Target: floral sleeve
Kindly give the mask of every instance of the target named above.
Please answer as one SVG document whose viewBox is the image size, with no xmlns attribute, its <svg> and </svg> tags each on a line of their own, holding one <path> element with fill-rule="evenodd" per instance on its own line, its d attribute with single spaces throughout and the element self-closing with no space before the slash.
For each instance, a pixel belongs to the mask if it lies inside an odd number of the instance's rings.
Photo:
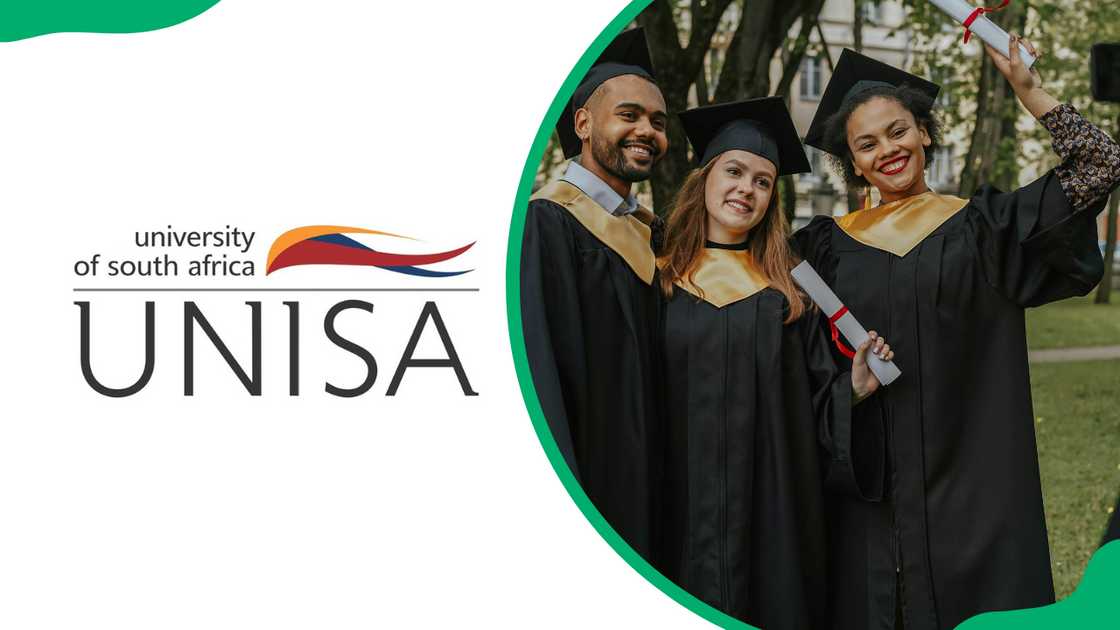
<svg viewBox="0 0 1120 630">
<path fill-rule="evenodd" d="M 1054 170 L 1068 200 L 1075 210 L 1083 210 L 1107 195 L 1120 181 L 1120 145 L 1100 129 L 1084 118 L 1072 105 L 1062 104 L 1041 117 L 1040 121 L 1052 136 L 1052 147 L 1063 162 Z"/>
</svg>

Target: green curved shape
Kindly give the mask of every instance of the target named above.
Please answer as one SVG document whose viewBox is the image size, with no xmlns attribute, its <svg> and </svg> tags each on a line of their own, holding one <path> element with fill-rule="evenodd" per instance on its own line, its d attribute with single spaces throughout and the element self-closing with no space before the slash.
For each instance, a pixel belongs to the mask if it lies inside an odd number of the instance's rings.
<svg viewBox="0 0 1120 630">
<path fill-rule="evenodd" d="M 564 81 L 535 135 L 521 175 L 514 203 L 507 250 L 506 271 L 507 316 L 515 369 L 526 406 L 538 438 L 552 466 L 571 498 L 596 530 L 613 549 L 643 577 L 674 600 L 706 620 L 726 628 L 757 630 L 701 601 L 662 575 L 630 547 L 606 521 L 591 502 L 567 466 L 547 425 L 532 380 L 525 349 L 520 306 L 520 262 L 524 227 L 528 203 L 537 169 L 559 117 L 581 79 L 605 48 L 653 0 L 633 0 L 599 34 Z M 1079 588 L 1069 598 L 1051 606 L 1032 610 L 982 614 L 957 627 L 966 630 L 1018 630 L 1064 628 L 1105 628 L 1119 616 L 1118 606 L 1109 601 L 1108 595 L 1120 585 L 1120 540 L 1101 549 L 1092 559 Z"/>
<path fill-rule="evenodd" d="M 41 35 L 60 32 L 128 33 L 148 31 L 169 27 L 196 17 L 216 4 L 220 0 L 8 0 L 0 3 L 0 41 L 9 42 Z"/>
<path fill-rule="evenodd" d="M 1118 588 L 1120 584 L 1120 541 L 1113 541 L 1099 549 L 1091 558 L 1077 589 L 1065 599 L 1052 605 L 1025 610 L 985 613 L 972 618 L 959 625 L 958 630 L 1050 630 L 1058 628 L 1095 629 L 1114 628 L 1120 626 L 1120 602 L 1117 598 Z"/>
<path fill-rule="evenodd" d="M 528 203 L 537 169 L 562 110 L 587 71 L 606 47 L 653 0 L 634 0 L 602 30 L 566 78 L 548 110 L 535 136 L 521 175 L 514 205 L 507 252 L 506 288 L 509 331 L 515 366 L 523 397 L 537 435 L 554 469 L 571 498 L 596 530 L 616 552 L 642 576 L 683 606 L 715 624 L 728 628 L 758 630 L 713 608 L 682 589 L 657 571 L 626 543 L 598 512 L 567 466 L 547 425 L 533 385 L 525 349 L 520 306 L 520 264 L 522 240 Z"/>
</svg>

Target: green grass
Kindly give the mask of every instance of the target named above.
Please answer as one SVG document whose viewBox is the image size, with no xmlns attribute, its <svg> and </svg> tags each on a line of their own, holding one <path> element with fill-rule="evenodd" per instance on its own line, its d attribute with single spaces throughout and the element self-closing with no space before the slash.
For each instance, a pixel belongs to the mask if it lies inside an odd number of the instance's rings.
<svg viewBox="0 0 1120 630">
<path fill-rule="evenodd" d="M 1040 464 L 1055 586 L 1059 599 L 1069 595 L 1077 585 L 1089 558 L 1097 548 L 1120 489 L 1120 360 L 1107 361 L 1043 364 L 1032 364 L 1032 392 L 1035 410 Z"/>
<path fill-rule="evenodd" d="M 1120 291 L 1114 291 L 1109 305 L 1094 305 L 1095 290 L 1090 296 L 1074 298 L 1027 310 L 1027 325 L 1028 345 L 1030 349 L 1107 345 L 1120 345 Z"/>
</svg>

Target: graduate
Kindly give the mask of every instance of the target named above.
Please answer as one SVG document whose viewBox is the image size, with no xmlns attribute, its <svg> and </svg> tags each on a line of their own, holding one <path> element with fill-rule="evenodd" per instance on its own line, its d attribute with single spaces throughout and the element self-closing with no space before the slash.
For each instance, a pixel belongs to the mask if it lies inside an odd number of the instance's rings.
<svg viewBox="0 0 1120 630">
<path fill-rule="evenodd" d="M 1042 88 L 1038 73 L 1023 66 L 1014 37 L 1011 60 L 987 50 L 1023 105 L 1050 133 L 1060 164 L 1029 185 L 1006 193 L 984 184 L 967 200 L 930 190 L 923 171 L 939 141 L 939 126 L 932 109 L 939 86 L 846 49 L 840 57 L 805 141 L 833 154 L 847 182 L 877 188 L 882 202 L 838 218 L 818 217 L 794 236 L 796 247 L 862 322 L 890 338 L 903 376 L 859 407 L 853 439 L 869 443 L 885 439 L 888 465 L 886 498 L 878 503 L 837 495 L 829 510 L 831 586 L 836 628 L 867 630 L 902 628 L 909 630 L 949 629 L 981 612 L 1038 607 L 1054 601 L 1034 430 L 1023 309 L 1089 292 L 1103 276 L 1095 218 L 1120 178 L 1120 146 Z"/>
<path fill-rule="evenodd" d="M 665 296 L 665 363 L 670 435 L 667 473 L 670 558 L 665 570 L 678 584 L 709 604 L 751 624 L 772 630 L 824 628 L 827 624 L 823 475 L 838 489 L 878 498 L 883 453 L 868 465 L 870 485 L 862 490 L 853 465 L 850 407 L 880 386 L 865 362 L 869 348 L 888 361 L 894 353 L 875 335 L 859 348 L 848 371 L 837 367 L 820 324 L 822 316 L 798 291 L 789 272 L 795 263 L 788 244 L 788 227 L 778 202 L 777 177 L 811 170 L 783 99 L 772 97 L 692 109 L 680 116 L 698 163 L 680 188 L 669 218 L 660 281 Z"/>
<path fill-rule="evenodd" d="M 533 194 L 527 211 L 521 262 L 521 300 L 523 332 L 533 382 L 549 427 L 567 463 L 602 516 L 639 553 L 653 561 L 654 501 L 663 455 L 655 379 L 659 311 L 651 237 L 658 231 L 654 213 L 639 205 L 631 191 L 632 184 L 649 178 L 654 165 L 668 149 L 666 103 L 656 83 L 642 30 L 623 32 L 602 54 L 575 92 L 557 127 L 566 157 L 572 158 L 563 177 Z"/>
</svg>

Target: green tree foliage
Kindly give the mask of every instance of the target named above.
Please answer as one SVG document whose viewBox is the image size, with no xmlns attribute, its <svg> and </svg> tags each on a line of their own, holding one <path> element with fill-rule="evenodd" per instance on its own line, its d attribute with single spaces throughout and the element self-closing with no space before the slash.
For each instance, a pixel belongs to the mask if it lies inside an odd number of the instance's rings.
<svg viewBox="0 0 1120 630">
<path fill-rule="evenodd" d="M 825 0 L 654 0 L 635 22 L 645 29 L 658 80 L 671 114 L 699 105 L 777 94 L 787 96 L 796 68 L 810 47 L 809 36 Z M 670 148 L 657 167 L 650 182 L 639 185 L 638 191 L 652 193 L 654 208 L 663 213 L 691 167 L 687 139 L 674 115 L 668 129 Z M 538 175 L 538 184 L 543 183 L 562 160 L 558 159 L 558 144 L 554 137 Z M 771 85 L 770 66 L 776 55 L 783 63 L 783 73 L 776 86 Z M 793 193 L 792 181 L 781 189 Z M 800 19 L 804 26 L 794 29 Z"/>
<path fill-rule="evenodd" d="M 1024 1 L 1014 0 L 1009 8 L 989 16 L 1006 29 L 1022 31 L 1045 55 L 1038 65 L 1045 89 L 1061 101 L 1072 103 L 1093 122 L 1114 135 L 1118 132 L 1116 119 L 1120 106 L 1093 102 L 1089 90 L 1089 56 L 1091 45 L 1100 42 L 1120 42 L 1120 3 L 1079 0 Z M 977 38 L 966 45 L 961 44 L 962 27 L 926 0 L 903 0 L 909 13 L 906 27 L 911 31 L 914 57 L 911 70 L 940 83 L 946 96 L 938 111 L 948 127 L 969 138 L 974 135 L 980 102 L 989 106 L 993 99 L 992 90 L 1002 86 L 1003 79 L 996 73 L 997 81 L 983 82 L 984 56 Z M 1009 141 L 996 143 L 998 147 L 991 160 L 995 168 L 980 183 L 996 180 L 1014 185 L 1022 182 L 1008 181 L 1008 172 L 1039 173 L 1055 164 L 1056 158 L 1049 150 L 1049 136 L 1041 125 L 1030 123 L 1026 113 L 1012 97 L 1009 104 L 1014 106 L 1016 132 Z M 962 172 L 960 182 L 973 178 L 971 173 Z M 971 170 L 967 159 L 962 170 Z M 962 186 L 961 194 L 972 193 Z"/>
<path fill-rule="evenodd" d="M 979 53 L 979 45 L 960 46 L 949 36 L 962 30 L 926 0 L 905 0 L 910 16 L 908 26 L 914 34 L 915 52 L 914 70 L 943 84 L 950 100 L 940 111 L 948 126 L 969 139 L 959 179 L 961 195 L 970 195 L 980 183 L 989 182 L 1006 189 L 1021 184 L 1024 175 L 1037 175 L 1054 166 L 1058 159 L 1050 150 L 1049 135 L 1041 125 L 1031 122 L 1014 98 L 999 90 L 1003 80 Z M 1115 137 L 1120 133 L 1120 105 L 1093 101 L 1090 89 L 1090 50 L 1097 43 L 1120 43 L 1120 3 L 1079 0 L 1020 1 L 1012 12 L 1002 11 L 994 16 L 1001 25 L 1020 31 L 1044 53 L 1038 64 L 1044 87 L 1059 100 L 1075 105 L 1088 119 Z M 1115 251 L 1113 229 L 1107 233 L 1106 268 L 1111 270 Z M 1098 302 L 1107 302 L 1111 294 L 1111 274 L 1098 291 Z M 1108 226 L 1115 226 L 1117 198 L 1109 205 Z"/>
</svg>

